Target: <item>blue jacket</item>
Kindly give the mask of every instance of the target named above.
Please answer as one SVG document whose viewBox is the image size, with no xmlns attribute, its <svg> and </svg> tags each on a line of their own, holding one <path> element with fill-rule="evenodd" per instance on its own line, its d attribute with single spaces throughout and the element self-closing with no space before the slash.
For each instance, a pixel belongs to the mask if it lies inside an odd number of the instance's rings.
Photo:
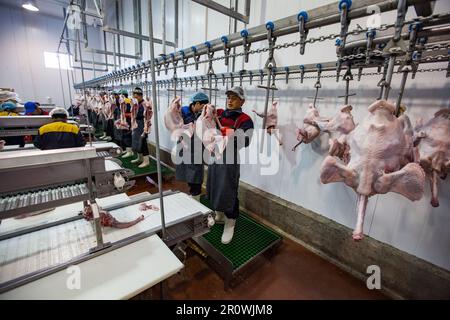
<svg viewBox="0 0 450 320">
<path fill-rule="evenodd" d="M 184 123 L 185 124 L 194 123 L 201 114 L 201 112 L 199 112 L 196 114 L 193 113 L 190 107 L 191 106 L 185 106 L 181 108 L 181 112 Z"/>
</svg>

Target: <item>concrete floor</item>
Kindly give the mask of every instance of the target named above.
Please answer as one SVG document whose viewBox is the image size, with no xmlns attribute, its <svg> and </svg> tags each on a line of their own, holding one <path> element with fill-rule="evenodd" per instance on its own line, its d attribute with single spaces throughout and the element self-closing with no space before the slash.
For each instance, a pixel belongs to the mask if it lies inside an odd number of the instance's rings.
<svg viewBox="0 0 450 320">
<path fill-rule="evenodd" d="M 166 299 L 206 299 L 235 300 L 247 299 L 251 300 L 268 299 L 389 299 L 379 291 L 368 290 L 364 282 L 347 273 L 290 239 L 284 238 L 282 244 L 270 260 L 264 259 L 262 263 L 230 290 L 225 291 L 223 281 L 206 263 L 203 258 L 192 250 L 188 250 L 188 257 L 185 264 L 185 269 L 167 281 Z M 157 188 L 152 186 L 141 177 L 137 179 L 136 185 L 128 194 L 133 194 L 145 191 L 152 193 L 157 193 Z M 163 183 L 163 190 L 171 189 L 186 192 L 187 186 L 172 179 Z M 135 299 L 150 299 L 159 298 L 161 287 L 157 286 L 139 295 Z M 156 173 L 152 178 L 157 181 Z"/>
</svg>

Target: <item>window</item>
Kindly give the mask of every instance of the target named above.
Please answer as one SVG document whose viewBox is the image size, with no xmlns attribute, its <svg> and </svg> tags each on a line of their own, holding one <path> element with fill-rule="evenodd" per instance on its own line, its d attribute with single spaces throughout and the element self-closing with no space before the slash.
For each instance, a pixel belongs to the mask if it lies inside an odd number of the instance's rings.
<svg viewBox="0 0 450 320">
<path fill-rule="evenodd" d="M 59 65 L 63 70 L 71 70 L 71 58 L 69 55 L 65 54 L 59 54 L 59 63 L 58 60 L 58 55 L 57 53 L 49 52 L 44 52 L 45 68 L 59 69 Z"/>
</svg>

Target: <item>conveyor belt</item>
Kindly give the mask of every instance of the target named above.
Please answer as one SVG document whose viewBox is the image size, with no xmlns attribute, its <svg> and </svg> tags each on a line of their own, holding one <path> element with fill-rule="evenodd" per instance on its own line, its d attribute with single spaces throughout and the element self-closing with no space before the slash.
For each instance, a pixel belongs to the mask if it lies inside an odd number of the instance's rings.
<svg viewBox="0 0 450 320">
<path fill-rule="evenodd" d="M 106 151 L 99 151 L 98 153 L 97 151 L 97 156 L 100 157 L 106 158 L 108 157 L 112 157 L 110 153 Z"/>
<path fill-rule="evenodd" d="M 82 183 L 78 184 L 54 188 L 50 188 L 43 190 L 39 190 L 32 192 L 15 194 L 13 195 L 0 197 L 0 218 L 3 219 L 22 213 L 28 213 L 48 208 L 54 206 L 62 205 L 63 201 L 65 204 L 69 199 L 73 202 L 87 199 L 89 195 L 89 190 L 86 183 Z"/>
</svg>

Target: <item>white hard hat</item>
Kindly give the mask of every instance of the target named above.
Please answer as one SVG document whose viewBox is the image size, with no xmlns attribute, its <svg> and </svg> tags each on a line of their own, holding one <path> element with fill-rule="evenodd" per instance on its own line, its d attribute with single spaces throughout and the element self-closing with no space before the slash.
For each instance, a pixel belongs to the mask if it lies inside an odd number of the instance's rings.
<svg viewBox="0 0 450 320">
<path fill-rule="evenodd" d="M 64 116 L 69 117 L 69 115 L 66 109 L 59 107 L 55 107 L 57 108 L 52 109 L 49 114 L 52 118 L 55 115 L 66 115 Z"/>
</svg>

